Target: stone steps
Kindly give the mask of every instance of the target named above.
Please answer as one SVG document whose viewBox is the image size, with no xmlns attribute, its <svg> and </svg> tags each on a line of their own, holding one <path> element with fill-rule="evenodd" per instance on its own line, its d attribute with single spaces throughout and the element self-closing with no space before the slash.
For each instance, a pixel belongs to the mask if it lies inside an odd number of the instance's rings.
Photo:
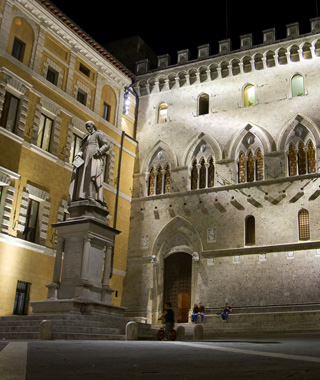
<svg viewBox="0 0 320 380">
<path fill-rule="evenodd" d="M 39 316 L 39 315 L 4 317 L 0 317 L 0 339 L 38 339 L 39 327 L 40 323 L 45 320 L 50 320 L 52 323 L 52 338 L 68 340 L 72 339 L 79 340 L 124 340 L 124 326 L 122 327 L 114 326 L 114 322 L 105 317 L 97 315 L 92 316 L 71 314 L 72 315 L 47 315 Z"/>
<path fill-rule="evenodd" d="M 290 333 L 320 333 L 320 310 L 308 310 L 302 311 L 297 311 L 274 312 L 256 313 L 239 313 L 235 314 L 231 313 L 228 317 L 226 322 L 224 323 L 219 315 L 206 315 L 203 323 L 196 323 L 202 325 L 204 330 L 204 337 L 207 338 L 218 336 L 234 336 L 239 335 L 243 336 L 279 333 L 287 334 Z M 193 335 L 194 323 L 178 324 L 176 326 L 180 325 L 184 326 L 187 339 Z"/>
</svg>

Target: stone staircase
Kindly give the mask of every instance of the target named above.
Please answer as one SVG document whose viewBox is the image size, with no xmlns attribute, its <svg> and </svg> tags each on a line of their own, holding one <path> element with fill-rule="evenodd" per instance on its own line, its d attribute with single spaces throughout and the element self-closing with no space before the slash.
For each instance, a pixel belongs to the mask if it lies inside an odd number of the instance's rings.
<svg viewBox="0 0 320 380">
<path fill-rule="evenodd" d="M 124 324 L 119 321 L 118 325 L 107 317 L 94 315 L 84 315 L 71 314 L 67 315 L 40 315 L 18 316 L 0 317 L 0 339 L 38 339 L 39 327 L 40 323 L 44 320 L 50 320 L 52 323 L 52 338 L 56 340 L 124 340 Z"/>
<path fill-rule="evenodd" d="M 305 333 L 320 334 L 320 304 L 310 304 L 306 305 L 293 305 L 258 307 L 234 307 L 233 312 L 229 315 L 226 323 L 222 322 L 220 315 L 220 309 L 207 309 L 203 323 L 197 322 L 203 326 L 204 334 L 204 339 L 213 339 L 217 337 L 250 337 L 277 334 L 298 334 Z M 0 339 L 38 339 L 39 325 L 44 320 L 50 320 L 52 324 L 52 339 L 57 340 L 125 340 L 125 326 L 127 321 L 121 318 L 115 319 L 100 315 L 56 314 L 58 315 L 37 315 L 0 317 Z M 157 332 L 161 324 L 150 325 L 145 323 L 138 323 L 138 340 L 156 340 Z M 192 340 L 195 323 L 178 323 L 174 327 L 183 326 L 185 330 L 185 340 Z"/>
</svg>

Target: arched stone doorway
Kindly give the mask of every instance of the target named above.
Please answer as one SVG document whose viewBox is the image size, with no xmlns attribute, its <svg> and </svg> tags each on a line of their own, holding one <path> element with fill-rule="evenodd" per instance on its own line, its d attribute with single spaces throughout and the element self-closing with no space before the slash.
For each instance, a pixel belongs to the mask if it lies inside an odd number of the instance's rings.
<svg viewBox="0 0 320 380">
<path fill-rule="evenodd" d="M 179 323 L 187 323 L 190 306 L 191 298 L 192 267 L 192 255 L 182 252 L 178 252 L 167 257 L 164 262 L 164 294 L 163 302 L 171 302 L 175 313 L 175 320 Z"/>
</svg>

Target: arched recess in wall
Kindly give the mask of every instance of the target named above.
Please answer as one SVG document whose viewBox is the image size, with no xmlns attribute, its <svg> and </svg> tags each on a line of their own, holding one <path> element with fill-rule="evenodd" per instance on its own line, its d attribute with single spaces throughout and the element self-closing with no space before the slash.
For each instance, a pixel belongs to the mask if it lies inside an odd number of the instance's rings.
<svg viewBox="0 0 320 380">
<path fill-rule="evenodd" d="M 309 118 L 301 114 L 298 114 L 292 118 L 288 121 L 285 124 L 281 129 L 277 137 L 277 151 L 286 151 L 290 143 L 294 140 L 297 142 L 299 139 L 303 139 L 303 141 L 307 141 L 310 137 L 314 143 L 315 149 L 320 149 L 320 131 L 317 125 Z"/>
<path fill-rule="evenodd" d="M 153 284 L 158 290 L 152 294 L 152 308 L 153 312 L 161 312 L 164 300 L 163 295 L 169 296 L 165 282 L 165 266 L 167 260 L 178 255 L 188 257 L 191 262 L 191 272 L 188 279 L 184 279 L 189 282 L 189 300 L 190 306 L 194 303 L 197 294 L 198 274 L 199 267 L 198 263 L 203 247 L 200 236 L 194 226 L 185 219 L 181 217 L 177 216 L 165 225 L 156 238 L 152 250 L 153 262 L 157 263 L 153 271 Z M 173 307 L 177 310 L 177 297 L 173 297 Z M 184 288 L 181 293 L 184 293 Z"/>
<path fill-rule="evenodd" d="M 203 156 L 207 159 L 213 155 L 216 161 L 222 159 L 222 150 L 219 144 L 213 137 L 203 133 L 201 133 L 196 137 L 192 139 L 188 145 L 184 155 L 182 159 L 182 165 L 189 166 L 193 158 L 195 157 L 199 159 Z"/>
<path fill-rule="evenodd" d="M 184 247 L 183 251 L 192 255 L 193 252 L 197 252 L 199 256 L 203 249 L 203 247 L 200 236 L 198 232 L 193 225 L 183 218 L 179 216 L 175 216 L 171 221 L 167 223 L 159 233 L 155 240 L 154 245 L 152 249 L 152 254 L 158 258 L 159 262 L 171 254 L 178 251 Z"/>
<path fill-rule="evenodd" d="M 117 105 L 117 97 L 112 87 L 108 85 L 104 85 L 102 88 L 101 93 L 100 114 L 104 119 L 108 121 L 112 124 L 114 125 L 115 123 L 115 117 Z"/>
<path fill-rule="evenodd" d="M 199 117 L 201 115 L 209 114 L 209 95 L 205 93 L 203 93 L 199 95 L 198 100 L 198 113 Z"/>
<path fill-rule="evenodd" d="M 7 52 L 11 55 L 13 55 L 26 65 L 29 67 L 34 53 L 34 44 L 35 38 L 37 33 L 33 26 L 24 18 L 26 16 L 20 16 L 18 11 L 16 15 L 17 16 L 13 17 L 9 36 L 7 48 Z M 19 54 L 20 58 L 17 58 Z"/>
<path fill-rule="evenodd" d="M 251 135 L 256 136 L 261 143 L 261 145 L 264 154 L 274 151 L 276 146 L 274 141 L 271 135 L 264 129 L 253 124 L 248 124 L 238 132 L 234 134 L 228 142 L 226 146 L 225 153 L 225 157 L 232 160 L 236 160 L 239 149 L 240 144 L 243 142 L 245 137 Z M 247 149 L 249 146 L 250 140 L 247 140 Z"/>
<path fill-rule="evenodd" d="M 315 173 L 317 170 L 317 150 L 319 149 L 319 145 L 316 133 L 317 133 L 316 127 L 309 123 L 299 115 L 298 115 L 287 127 L 282 135 L 282 140 L 279 146 L 286 152 L 287 158 L 287 175 L 290 176 L 301 175 Z"/>
<path fill-rule="evenodd" d="M 141 173 L 145 173 L 148 172 L 150 166 L 154 161 L 155 158 L 162 160 L 170 161 L 171 168 L 176 168 L 178 165 L 178 160 L 176 155 L 172 148 L 171 149 L 170 145 L 165 142 L 161 140 L 159 140 L 149 151 L 141 162 L 140 171 Z M 162 151 L 162 155 L 160 159 L 159 157 L 159 152 L 161 156 Z"/>
</svg>

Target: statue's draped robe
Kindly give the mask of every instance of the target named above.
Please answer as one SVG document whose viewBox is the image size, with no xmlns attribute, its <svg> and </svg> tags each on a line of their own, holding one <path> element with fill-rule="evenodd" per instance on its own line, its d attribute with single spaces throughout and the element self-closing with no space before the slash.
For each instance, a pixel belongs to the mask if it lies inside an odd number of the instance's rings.
<svg viewBox="0 0 320 380">
<path fill-rule="evenodd" d="M 84 162 L 81 166 L 77 168 L 74 165 L 70 184 L 68 201 L 69 205 L 73 201 L 92 199 L 104 205 L 106 205 L 105 199 L 103 193 L 103 187 L 106 158 L 106 153 L 110 148 L 109 143 L 105 134 L 99 130 L 95 130 L 92 134 L 89 134 L 82 139 L 79 152 L 82 152 L 82 158 Z M 102 154 L 102 158 L 95 158 L 94 155 L 98 150 Z"/>
</svg>

